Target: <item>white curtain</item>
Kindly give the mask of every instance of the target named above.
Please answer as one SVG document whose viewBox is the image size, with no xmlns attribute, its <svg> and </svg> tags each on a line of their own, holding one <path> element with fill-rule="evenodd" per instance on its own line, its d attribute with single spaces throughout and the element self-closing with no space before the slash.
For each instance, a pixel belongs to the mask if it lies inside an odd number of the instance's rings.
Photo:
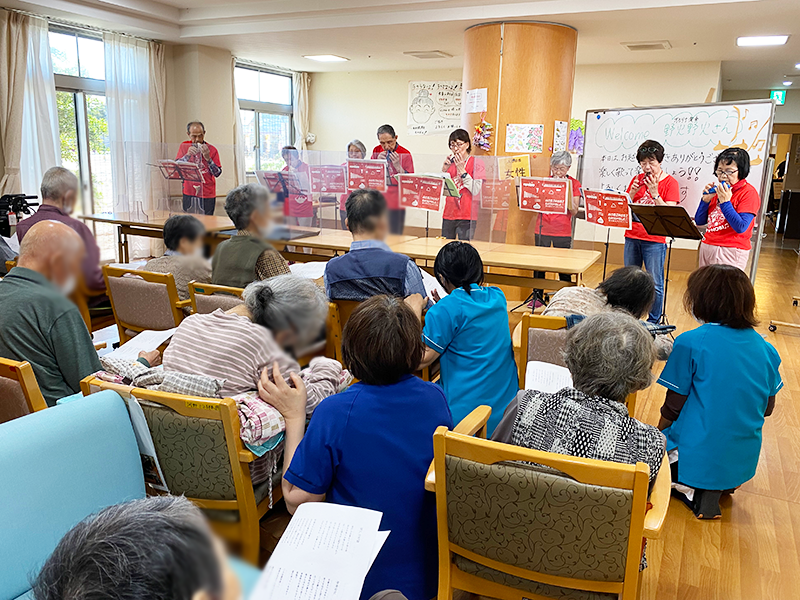
<svg viewBox="0 0 800 600">
<path fill-rule="evenodd" d="M 50 168 L 61 164 L 56 93 L 50 50 L 48 32 L 48 22 L 44 19 L 32 17 L 28 19 L 28 43 L 26 75 L 24 84 L 20 174 L 22 191 L 28 194 L 37 194 L 44 172 Z"/>
<path fill-rule="evenodd" d="M 114 212 L 132 213 L 133 217 L 141 218 L 152 209 L 150 189 L 152 153 L 150 114 L 150 62 L 147 42 L 127 36 L 106 32 L 103 37 L 105 50 L 105 77 L 107 112 L 113 188 L 112 204 Z M 149 246 L 145 238 L 133 238 L 131 257 L 149 256 Z"/>
<path fill-rule="evenodd" d="M 246 183 L 245 147 L 245 143 L 243 127 L 236 88 L 235 73 L 236 61 L 233 57 L 231 67 L 232 89 L 232 102 L 234 142 L 234 174 L 236 186 Z"/>
<path fill-rule="evenodd" d="M 150 123 L 150 136 L 153 150 L 152 159 L 156 160 L 160 159 L 173 158 L 167 155 L 166 132 L 166 73 L 165 48 L 163 44 L 156 42 L 148 42 L 150 93 L 149 113 Z M 159 172 L 151 171 L 150 204 L 155 210 L 169 210 L 169 181 L 164 179 Z M 150 238 L 150 256 L 161 256 L 164 251 L 163 240 Z"/>
<path fill-rule="evenodd" d="M 295 147 L 301 150 L 307 149 L 307 137 L 309 133 L 309 110 L 308 105 L 309 83 L 310 78 L 308 73 L 296 72 L 292 75 L 293 81 L 293 121 L 295 133 Z"/>
<path fill-rule="evenodd" d="M 27 42 L 28 34 L 27 23 L 29 17 L 13 12 L 2 10 L 0 14 L 0 146 L 4 160 L 4 173 L 0 183 L 0 194 L 15 193 L 21 192 L 20 171 L 20 163 L 24 89 L 27 54 Z"/>
</svg>

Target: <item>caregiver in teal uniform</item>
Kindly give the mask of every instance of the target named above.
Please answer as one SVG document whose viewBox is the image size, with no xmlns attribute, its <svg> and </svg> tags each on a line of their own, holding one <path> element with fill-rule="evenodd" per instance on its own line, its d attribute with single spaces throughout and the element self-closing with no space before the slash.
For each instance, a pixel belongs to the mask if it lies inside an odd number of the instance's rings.
<svg viewBox="0 0 800 600">
<path fill-rule="evenodd" d="M 667 446 L 673 470 L 673 481 L 684 486 L 673 492 L 690 507 L 698 518 L 711 519 L 720 517 L 719 500 L 722 493 L 730 493 L 755 475 L 760 452 L 764 419 L 773 411 L 776 395 L 783 385 L 779 372 L 780 358 L 776 349 L 755 330 L 755 293 L 748 277 L 739 269 L 730 265 L 710 265 L 698 269 L 689 276 L 684 308 L 703 325 L 679 335 L 658 382 L 668 389 L 662 410 L 659 427 L 667 437 Z"/>
</svg>

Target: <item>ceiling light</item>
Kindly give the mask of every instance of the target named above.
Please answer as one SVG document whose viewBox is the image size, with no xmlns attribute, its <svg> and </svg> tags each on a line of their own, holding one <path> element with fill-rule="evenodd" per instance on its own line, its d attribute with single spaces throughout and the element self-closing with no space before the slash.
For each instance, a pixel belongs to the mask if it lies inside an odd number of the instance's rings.
<svg viewBox="0 0 800 600">
<path fill-rule="evenodd" d="M 783 80 L 783 85 L 786 86 L 791 86 L 793 82 L 788 80 L 784 81 Z"/>
<path fill-rule="evenodd" d="M 304 58 L 320 62 L 344 62 L 349 61 L 349 59 L 341 56 L 328 54 L 324 54 L 322 55 L 305 55 Z"/>
<path fill-rule="evenodd" d="M 796 69 L 800 69 L 800 63 L 797 63 L 795 66 Z"/>
<path fill-rule="evenodd" d="M 789 36 L 787 35 L 772 35 L 770 36 L 760 36 L 738 37 L 737 40 L 737 45 L 741 47 L 746 46 L 777 46 L 786 44 Z"/>
</svg>

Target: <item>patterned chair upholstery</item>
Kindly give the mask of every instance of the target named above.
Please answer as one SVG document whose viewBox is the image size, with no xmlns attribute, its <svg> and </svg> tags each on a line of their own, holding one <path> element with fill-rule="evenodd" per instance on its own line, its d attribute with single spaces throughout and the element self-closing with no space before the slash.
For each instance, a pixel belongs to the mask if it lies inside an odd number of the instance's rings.
<svg viewBox="0 0 800 600">
<path fill-rule="evenodd" d="M 552 330 L 546 329 L 530 328 L 528 331 L 528 361 L 540 361 L 566 367 L 563 356 L 563 351 L 565 346 L 567 331 L 566 329 Z"/>
<path fill-rule="evenodd" d="M 201 283 L 193 281 L 188 284 L 192 313 L 206 314 L 214 312 L 218 308 L 224 311 L 227 311 L 243 303 L 241 297 L 244 290 L 240 288 Z"/>
<path fill-rule="evenodd" d="M 26 399 L 19 382 L 12 379 L 0 377 L 0 424 L 26 415 L 30 413 Z"/>
<path fill-rule="evenodd" d="M 31 365 L 27 362 L 21 362 L 8 359 L 0 358 L 0 423 L 6 422 L 46 408 L 47 406 L 37 382 Z"/>
</svg>

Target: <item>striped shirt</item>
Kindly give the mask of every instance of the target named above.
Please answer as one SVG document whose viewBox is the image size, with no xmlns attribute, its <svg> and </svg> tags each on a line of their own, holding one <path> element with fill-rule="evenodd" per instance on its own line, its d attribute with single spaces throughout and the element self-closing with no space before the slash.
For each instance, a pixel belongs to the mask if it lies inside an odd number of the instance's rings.
<svg viewBox="0 0 800 600">
<path fill-rule="evenodd" d="M 228 397 L 257 389 L 257 383 L 264 368 L 277 362 L 282 375 L 288 382 L 290 371 L 299 374 L 306 384 L 308 394 L 307 411 L 309 415 L 322 399 L 336 392 L 342 369 L 338 362 L 330 359 L 314 358 L 309 367 L 301 372 L 298 362 L 284 352 L 268 329 L 251 321 L 248 317 L 224 312 L 218 309 L 210 314 L 194 314 L 183 320 L 173 336 L 163 355 L 163 368 L 185 373 L 198 374 L 226 380 L 220 391 L 220 397 Z"/>
</svg>

